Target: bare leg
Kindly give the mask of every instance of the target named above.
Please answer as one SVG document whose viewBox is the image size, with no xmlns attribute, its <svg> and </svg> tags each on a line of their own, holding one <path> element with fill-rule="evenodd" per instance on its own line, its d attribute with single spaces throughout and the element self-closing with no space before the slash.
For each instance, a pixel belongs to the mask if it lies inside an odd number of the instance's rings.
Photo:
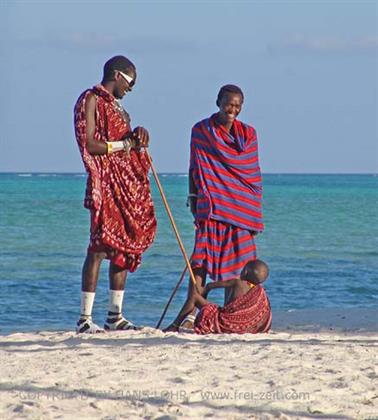
<svg viewBox="0 0 378 420">
<path fill-rule="evenodd" d="M 197 268 L 193 269 L 193 273 L 195 277 L 197 287 L 199 294 L 203 294 L 206 283 L 206 277 L 207 273 L 205 269 L 202 267 Z M 194 293 L 194 286 L 192 281 L 190 280 L 189 284 L 187 301 L 184 303 L 184 307 L 186 303 Z M 183 323 L 182 327 L 185 328 L 190 328 L 192 329 L 194 325 L 193 322 L 188 320 Z M 195 316 L 196 312 L 196 308 L 194 306 L 192 310 L 193 311 L 188 312 L 185 316 L 191 315 Z"/>
<path fill-rule="evenodd" d="M 186 300 L 175 321 L 167 327 L 164 331 L 177 331 L 178 329 L 175 325 L 177 320 L 184 311 L 186 315 L 182 318 L 181 323 L 189 314 L 195 315 L 196 311 L 195 304 L 193 300 L 193 296 L 199 295 L 194 286 L 192 281 L 189 279 L 188 295 Z M 206 271 L 203 267 L 193 269 L 193 273 L 195 277 L 197 288 L 201 295 L 203 294 L 205 286 L 206 276 Z M 193 328 L 194 324 L 190 321 L 185 321 L 182 325 L 183 328 Z"/>
<path fill-rule="evenodd" d="M 105 253 L 98 252 L 96 253 L 88 253 L 83 266 L 82 273 L 82 283 L 81 306 L 80 318 L 77 324 L 76 329 L 77 333 L 98 333 L 103 332 L 103 329 L 101 328 L 92 321 L 92 311 L 99 274 L 99 271 L 102 260 L 106 257 Z"/>
<path fill-rule="evenodd" d="M 164 332 L 175 331 L 179 330 L 180 325 L 187 315 L 194 311 L 196 307 L 200 309 L 205 305 L 209 303 L 205 298 L 196 292 L 194 292 L 186 301 L 184 305 L 180 311 L 178 315 L 172 324 L 164 330 Z"/>
<path fill-rule="evenodd" d="M 109 304 L 108 315 L 104 325 L 105 330 L 114 330 L 118 331 L 121 330 L 125 331 L 130 330 L 140 329 L 136 327 L 122 315 L 122 308 L 124 296 L 124 291 L 127 274 L 127 270 L 120 267 L 110 262 L 109 269 L 109 284 L 110 288 L 109 295 Z"/>
<path fill-rule="evenodd" d="M 201 267 L 193 269 L 193 273 L 195 278 L 198 291 L 201 295 L 203 293 L 206 283 L 206 276 L 207 272 L 206 271 L 203 267 Z M 188 298 L 189 298 L 193 295 L 194 291 L 194 286 L 192 281 L 190 280 L 189 284 L 188 293 Z"/>
<path fill-rule="evenodd" d="M 119 290 L 123 291 L 125 287 L 126 280 L 127 274 L 127 270 L 121 268 L 111 262 L 110 261 L 109 270 L 109 285 L 111 290 Z"/>
<path fill-rule="evenodd" d="M 105 258 L 106 254 L 100 252 L 96 253 L 88 253 L 83 266 L 82 273 L 82 292 L 95 292 L 96 290 L 99 274 L 99 272 L 102 260 Z"/>
</svg>

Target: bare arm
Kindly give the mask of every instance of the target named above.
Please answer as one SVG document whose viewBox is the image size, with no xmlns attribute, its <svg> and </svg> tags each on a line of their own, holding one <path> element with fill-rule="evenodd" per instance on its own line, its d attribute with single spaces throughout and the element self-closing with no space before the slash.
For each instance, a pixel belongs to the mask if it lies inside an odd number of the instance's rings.
<svg viewBox="0 0 378 420">
<path fill-rule="evenodd" d="M 193 194 L 197 194 L 197 190 L 193 179 L 193 169 L 189 170 L 189 193 Z"/>
<path fill-rule="evenodd" d="M 96 123 L 95 118 L 96 98 L 94 94 L 90 93 L 86 101 L 85 108 L 86 126 L 87 148 L 88 152 L 93 155 L 100 155 L 107 154 L 107 143 L 103 142 L 96 141 L 94 137 L 95 133 Z"/>
<path fill-rule="evenodd" d="M 209 292 L 214 289 L 219 288 L 230 288 L 235 286 L 238 280 L 239 279 L 232 279 L 230 280 L 222 281 L 218 281 L 210 283 L 207 284 L 205 288 L 204 297 L 206 298 Z"/>
<path fill-rule="evenodd" d="M 197 189 L 194 182 L 193 177 L 193 170 L 189 170 L 189 177 L 188 175 L 189 183 L 189 194 L 197 194 Z M 191 214 L 192 212 L 193 217 L 195 217 L 196 213 L 197 202 L 197 198 L 195 197 L 190 197 L 189 199 Z"/>
<path fill-rule="evenodd" d="M 92 155 L 100 155 L 107 154 L 108 150 L 107 143 L 95 140 L 96 122 L 95 118 L 96 106 L 96 96 L 92 93 L 90 93 L 86 101 L 85 108 L 87 147 L 88 152 Z M 131 147 L 136 147 L 137 142 L 140 146 L 147 147 L 149 138 L 147 130 L 141 127 L 137 127 L 131 136 L 136 138 L 131 140 Z M 109 141 L 113 141 L 110 138 Z M 113 152 L 118 150 L 113 150 Z M 125 137 L 124 139 L 129 137 Z"/>
</svg>

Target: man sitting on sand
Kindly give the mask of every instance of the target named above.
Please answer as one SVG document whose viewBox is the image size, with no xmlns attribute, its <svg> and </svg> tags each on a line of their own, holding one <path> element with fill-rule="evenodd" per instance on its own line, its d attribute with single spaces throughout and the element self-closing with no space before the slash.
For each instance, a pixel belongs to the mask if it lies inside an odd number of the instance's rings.
<svg viewBox="0 0 378 420">
<path fill-rule="evenodd" d="M 254 333 L 267 332 L 271 326 L 272 318 L 270 304 L 269 300 L 264 289 L 261 285 L 267 278 L 269 274 L 268 266 L 262 260 L 254 260 L 247 263 L 243 269 L 239 278 L 225 281 L 217 281 L 206 285 L 203 297 L 194 288 L 191 295 L 175 320 L 171 325 L 164 330 L 165 332 L 174 331 L 179 331 L 179 326 L 186 316 L 196 307 L 200 310 L 195 320 L 194 327 L 194 331 L 198 334 L 221 333 Z M 206 299 L 209 292 L 216 288 L 227 288 L 229 293 L 229 300 L 227 305 L 222 307 L 210 302 Z"/>
</svg>

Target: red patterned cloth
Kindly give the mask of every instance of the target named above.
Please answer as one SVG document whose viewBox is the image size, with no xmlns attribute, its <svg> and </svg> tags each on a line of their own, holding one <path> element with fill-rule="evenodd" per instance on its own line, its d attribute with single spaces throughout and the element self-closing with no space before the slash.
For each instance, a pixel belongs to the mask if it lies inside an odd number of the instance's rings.
<svg viewBox="0 0 378 420">
<path fill-rule="evenodd" d="M 237 333 L 241 334 L 246 333 L 261 333 L 269 331 L 271 326 L 272 318 L 270 303 L 263 286 L 257 285 L 245 294 L 239 297 L 224 307 L 220 307 L 216 304 L 210 303 L 202 307 L 195 320 L 194 330 L 198 334 L 223 333 Z"/>
<path fill-rule="evenodd" d="M 101 142 L 118 141 L 124 138 L 131 130 L 129 116 L 115 98 L 101 84 L 83 92 L 76 103 L 74 111 L 75 133 L 84 165 L 88 175 L 84 206 L 91 211 L 91 224 L 89 252 L 106 252 L 107 258 L 119 267 L 134 272 L 141 263 L 141 255 L 150 246 L 154 239 L 156 231 L 156 222 L 155 213 L 150 191 L 150 185 L 148 176 L 149 164 L 144 152 L 132 149 L 129 156 L 123 152 L 119 152 L 109 155 L 91 155 L 87 149 L 85 106 L 88 96 L 92 91 L 96 96 L 96 124 L 95 139 Z"/>
</svg>

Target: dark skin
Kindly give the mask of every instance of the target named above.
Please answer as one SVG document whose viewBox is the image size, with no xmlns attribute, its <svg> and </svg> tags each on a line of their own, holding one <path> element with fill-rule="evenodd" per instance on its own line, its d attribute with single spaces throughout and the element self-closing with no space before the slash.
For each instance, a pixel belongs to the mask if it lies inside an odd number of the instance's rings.
<svg viewBox="0 0 378 420">
<path fill-rule="evenodd" d="M 241 95 L 236 93 L 232 93 L 226 92 L 218 102 L 217 100 L 217 106 L 219 107 L 219 111 L 217 114 L 217 122 L 221 125 L 225 127 L 227 131 L 231 130 L 233 123 L 241 111 L 243 102 L 243 99 Z"/>
<path fill-rule="evenodd" d="M 87 151 L 93 155 L 100 155 L 107 154 L 107 147 L 106 143 L 95 140 L 94 137 L 96 125 L 95 124 L 95 118 L 96 98 L 94 94 L 90 93 L 87 98 L 85 112 L 86 110 Z M 117 99 L 122 99 L 127 93 L 132 91 L 132 87 L 121 74 L 122 73 L 115 71 L 114 80 L 110 81 L 102 81 L 101 83 L 107 91 Z M 137 142 L 138 147 L 147 147 L 149 143 L 149 133 L 144 127 L 137 127 L 133 130 L 133 134 L 132 138 Z M 126 74 L 136 81 L 136 72 L 134 69 L 130 68 Z"/>
<path fill-rule="evenodd" d="M 216 120 L 218 124 L 223 126 L 227 131 L 231 130 L 233 123 L 241 111 L 243 103 L 243 98 L 240 94 L 227 92 L 216 103 L 220 111 L 216 115 Z M 204 288 L 206 284 L 206 270 L 202 268 L 193 269 L 199 293 L 201 294 L 204 292 Z M 193 171 L 189 170 L 189 194 L 197 194 L 197 189 L 193 177 Z M 196 216 L 197 198 L 193 197 L 190 200 L 190 209 L 194 219 Z M 230 289 L 225 288 L 224 304 L 230 303 Z M 188 300 L 193 293 L 193 286 L 190 282 L 188 294 Z M 183 327 L 190 328 L 193 324 L 189 321 L 184 323 Z M 192 314 L 195 314 L 195 307 L 193 307 Z"/>
<path fill-rule="evenodd" d="M 94 139 L 96 124 L 95 118 L 96 102 L 96 97 L 91 92 L 88 96 L 85 107 L 86 119 L 87 149 L 91 155 L 102 155 L 107 154 L 107 146 L 105 142 L 100 142 Z M 106 256 L 106 253 L 96 252 L 94 253 L 88 253 L 83 266 L 82 273 L 82 291 L 89 292 L 95 292 L 97 285 L 101 263 Z M 116 71 L 114 75 L 114 80 L 108 81 L 103 80 L 101 83 L 105 89 L 117 99 L 122 99 L 127 93 L 132 91 L 132 87 L 120 72 Z M 122 270 L 117 266 L 110 262 L 109 269 L 109 279 L 110 289 L 115 290 L 124 290 L 127 274 L 127 270 Z M 144 127 L 138 127 L 133 130 L 132 139 L 136 148 L 147 147 L 149 143 L 149 133 Z M 135 81 L 136 79 L 136 72 L 132 67 L 125 73 Z M 125 153 L 122 151 L 115 153 Z"/>
<path fill-rule="evenodd" d="M 241 296 L 245 294 L 250 290 L 252 282 L 246 280 L 242 271 L 241 278 L 224 281 L 219 281 L 210 283 L 205 286 L 202 294 L 198 293 L 193 287 L 191 293 L 180 312 L 172 324 L 170 324 L 163 332 L 177 332 L 181 324 L 187 315 L 193 312 L 196 308 L 200 309 L 210 302 L 206 299 L 210 291 L 219 288 L 223 288 L 228 291 L 229 303 Z"/>
</svg>

